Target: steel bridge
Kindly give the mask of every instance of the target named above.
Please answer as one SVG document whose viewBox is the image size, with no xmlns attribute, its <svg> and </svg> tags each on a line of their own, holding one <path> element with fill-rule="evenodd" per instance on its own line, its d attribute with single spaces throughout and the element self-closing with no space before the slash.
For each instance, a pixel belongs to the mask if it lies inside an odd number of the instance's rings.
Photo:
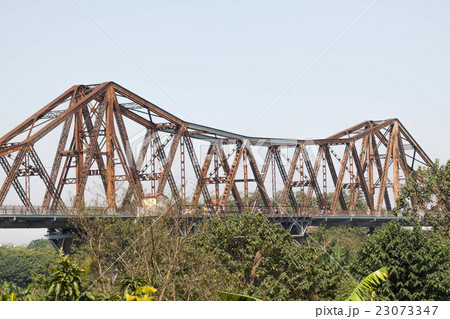
<svg viewBox="0 0 450 319">
<path fill-rule="evenodd" d="M 325 212 L 337 218 L 344 212 L 350 218 L 359 210 L 364 209 L 365 218 L 385 214 L 393 210 L 401 186 L 410 175 L 414 176 L 418 166 L 427 166 L 432 163 L 430 159 L 398 119 L 372 120 L 365 121 L 324 139 L 291 139 L 251 137 L 185 121 L 113 82 L 106 82 L 95 85 L 75 85 L 9 132 L 0 138 L 0 164 L 5 172 L 0 177 L 0 209 L 6 210 L 5 202 L 21 201 L 26 216 L 47 216 L 56 211 L 55 218 L 74 206 L 85 205 L 88 186 L 97 180 L 104 195 L 104 206 L 116 217 L 133 204 L 142 207 L 145 192 L 167 194 L 172 200 L 185 208 L 183 213 L 213 212 L 217 213 L 264 210 L 268 214 L 284 213 L 294 216 L 305 212 L 316 213 L 318 217 Z M 75 194 L 71 201 L 62 199 L 71 191 Z M 54 156 L 47 156 L 52 145 Z M 118 197 L 119 189 L 123 189 L 123 196 Z M 188 181 L 194 181 L 190 188 Z"/>
</svg>

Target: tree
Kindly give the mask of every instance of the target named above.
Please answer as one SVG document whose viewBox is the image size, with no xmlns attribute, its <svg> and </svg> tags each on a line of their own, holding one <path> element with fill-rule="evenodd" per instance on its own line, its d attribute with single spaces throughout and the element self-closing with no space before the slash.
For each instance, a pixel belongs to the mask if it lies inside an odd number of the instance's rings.
<svg viewBox="0 0 450 319">
<path fill-rule="evenodd" d="M 354 266 L 352 271 L 362 276 L 385 266 L 389 268 L 389 279 L 381 284 L 378 290 L 379 296 L 392 300 L 414 301 L 423 300 L 448 300 L 450 296 L 450 261 L 449 257 L 450 249 L 450 243 L 432 233 L 422 231 L 417 224 L 411 230 L 403 228 L 399 222 L 392 222 L 383 226 L 365 241 L 362 249 L 357 254 Z"/>
<path fill-rule="evenodd" d="M 43 239 L 38 239 L 31 241 L 29 245 L 26 247 L 29 249 L 33 249 L 46 248 L 53 247 L 48 239 L 41 238 Z"/>
<path fill-rule="evenodd" d="M 319 300 L 324 299 L 331 300 L 336 297 L 336 289 L 343 274 L 337 265 L 330 258 L 322 258 L 323 252 L 316 244 L 303 246 L 294 241 L 290 234 L 280 226 L 272 223 L 261 213 L 253 214 L 245 213 L 239 216 L 230 216 L 223 219 L 212 218 L 204 222 L 199 231 L 192 237 L 193 247 L 203 247 L 208 252 L 213 254 L 217 264 L 222 267 L 222 271 L 217 275 L 225 278 L 229 285 L 226 290 L 264 300 Z"/>
<path fill-rule="evenodd" d="M 45 295 L 44 299 L 50 301 L 66 301 L 89 300 L 95 300 L 94 295 L 90 292 L 84 290 L 83 281 L 87 275 L 87 271 L 75 264 L 69 256 L 64 255 L 61 250 L 59 257 L 55 262 L 48 267 L 48 275 L 38 275 L 36 279 L 40 283 L 40 288 L 45 291 Z"/>
<path fill-rule="evenodd" d="M 6 281 L 17 285 L 22 288 L 24 288 L 28 285 L 33 282 L 33 272 L 41 273 L 51 262 L 55 255 L 53 247 L 29 249 L 22 247 L 16 247 L 12 248 L 6 247 L 0 247 L 0 281 Z"/>
<path fill-rule="evenodd" d="M 131 220 L 96 218 L 85 218 L 81 212 L 74 222 L 79 234 L 75 251 L 74 257 L 80 264 L 88 261 L 90 265 L 91 276 L 99 279 L 92 285 L 95 292 L 106 294 L 122 294 L 120 282 L 125 282 L 132 277 L 134 282 L 137 278 L 142 278 L 143 282 L 135 284 L 145 288 L 144 282 L 153 287 L 158 288 L 154 299 L 163 300 L 218 300 L 217 291 L 225 289 L 227 285 L 225 278 L 218 276 L 219 270 L 211 253 L 206 252 L 204 248 L 195 246 L 190 242 L 192 221 L 182 221 L 174 215 L 164 215 L 154 223 L 152 218 L 138 218 Z"/>
<path fill-rule="evenodd" d="M 450 160 L 444 165 L 440 165 L 438 160 L 430 166 L 425 168 L 419 167 L 418 171 L 412 173 L 407 179 L 406 183 L 402 188 L 397 203 L 396 213 L 401 213 L 405 216 L 412 216 L 426 219 L 424 222 L 425 224 L 432 225 L 434 230 L 448 239 L 450 239 L 450 216 L 449 212 L 450 206 Z"/>
</svg>

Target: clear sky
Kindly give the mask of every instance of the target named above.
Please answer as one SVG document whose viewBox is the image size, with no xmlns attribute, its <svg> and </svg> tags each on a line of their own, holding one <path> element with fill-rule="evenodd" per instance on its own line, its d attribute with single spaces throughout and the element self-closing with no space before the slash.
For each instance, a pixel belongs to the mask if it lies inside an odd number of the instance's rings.
<svg viewBox="0 0 450 319">
<path fill-rule="evenodd" d="M 450 5 L 448 1 L 380 0 L 362 15 L 325 54 L 321 55 L 374 1 L 370 0 L 250 1 L 97 1 L 77 0 L 99 23 L 135 60 L 125 53 L 73 0 L 35 1 L 0 1 L 0 92 L 1 100 L 0 137 L 73 84 L 89 84 L 112 80 L 126 87 L 183 119 L 248 135 L 302 138 L 322 138 L 367 119 L 399 118 L 432 159 L 448 160 L 450 156 L 448 145 L 448 126 L 450 98 Z M 32 233 L 0 231 L 0 242 L 27 242 L 45 231 Z M 296 84 L 261 116 L 262 112 L 306 70 L 307 71 Z M 137 65 L 136 61 L 146 70 L 170 93 L 170 97 Z"/>
</svg>

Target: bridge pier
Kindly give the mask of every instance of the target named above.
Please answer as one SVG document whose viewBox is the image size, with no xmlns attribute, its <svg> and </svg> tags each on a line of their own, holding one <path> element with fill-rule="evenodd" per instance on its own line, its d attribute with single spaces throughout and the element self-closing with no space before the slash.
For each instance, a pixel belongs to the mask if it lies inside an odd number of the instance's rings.
<svg viewBox="0 0 450 319">
<path fill-rule="evenodd" d="M 73 233 L 73 229 L 57 229 L 49 228 L 46 236 L 47 236 L 53 246 L 57 251 L 58 252 L 62 249 L 63 253 L 67 255 L 71 253 L 71 249 L 73 242 L 74 237 L 75 238 L 76 234 Z"/>
</svg>

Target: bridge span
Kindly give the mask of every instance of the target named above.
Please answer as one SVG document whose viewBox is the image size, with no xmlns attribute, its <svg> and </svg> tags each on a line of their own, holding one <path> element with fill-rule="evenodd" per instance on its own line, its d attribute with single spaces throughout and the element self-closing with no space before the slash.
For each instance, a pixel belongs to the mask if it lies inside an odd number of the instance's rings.
<svg viewBox="0 0 450 319">
<path fill-rule="evenodd" d="M 418 178 L 416 169 L 432 165 L 432 161 L 399 119 L 367 120 L 325 138 L 309 139 L 300 138 L 254 137 L 186 121 L 172 114 L 114 82 L 105 82 L 100 84 L 74 85 L 9 132 L 0 137 L 0 205 L 0 228 L 45 228 L 69 232 L 71 217 L 61 212 L 70 211 L 71 206 L 81 207 L 86 205 L 89 187 L 97 186 L 97 193 L 104 197 L 108 213 L 102 217 L 136 218 L 126 210 L 134 203 L 143 208 L 147 193 L 168 195 L 180 207 L 187 207 L 180 216 L 195 221 L 213 216 L 225 216 L 232 206 L 240 213 L 257 206 L 274 222 L 281 224 L 295 235 L 303 235 L 307 225 L 326 225 L 345 224 L 372 227 L 399 217 L 392 215 L 402 185 L 410 178 Z M 20 201 L 25 208 L 15 210 L 7 204 Z M 278 207 L 288 208 L 284 214 L 278 213 Z M 282 128 L 284 123 L 268 123 Z M 207 111 L 214 115 L 213 104 Z M 319 113 L 316 124 L 321 125 Z M 319 207 L 318 211 L 306 207 Z M 118 196 L 120 188 L 124 196 Z"/>
</svg>

